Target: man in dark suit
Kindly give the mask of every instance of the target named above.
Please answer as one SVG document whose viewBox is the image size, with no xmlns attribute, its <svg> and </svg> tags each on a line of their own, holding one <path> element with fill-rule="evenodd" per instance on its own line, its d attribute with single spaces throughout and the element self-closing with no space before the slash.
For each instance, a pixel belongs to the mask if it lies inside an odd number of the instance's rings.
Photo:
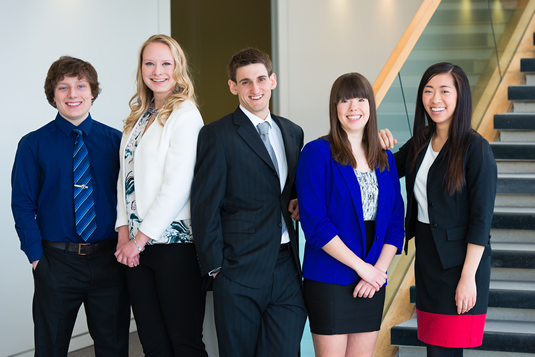
<svg viewBox="0 0 535 357">
<path fill-rule="evenodd" d="M 294 187 L 295 171 L 300 151 L 303 145 L 303 130 L 289 120 L 270 114 L 269 103 L 271 92 L 278 84 L 268 55 L 256 49 L 248 48 L 234 54 L 228 66 L 230 92 L 238 96 L 240 105 L 235 112 L 205 126 L 199 134 L 195 172 L 191 193 L 192 227 L 202 273 L 213 276 L 215 318 L 220 356 L 244 357 L 261 356 L 297 356 L 306 316 L 301 287 L 301 277 L 296 235 L 291 218 L 298 219 L 298 210 Z"/>
</svg>

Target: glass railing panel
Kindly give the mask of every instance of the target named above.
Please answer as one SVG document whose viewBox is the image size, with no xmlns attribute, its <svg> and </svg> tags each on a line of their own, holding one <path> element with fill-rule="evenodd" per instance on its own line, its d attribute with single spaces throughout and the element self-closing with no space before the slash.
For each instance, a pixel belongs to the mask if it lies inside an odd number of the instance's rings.
<svg viewBox="0 0 535 357">
<path fill-rule="evenodd" d="M 522 12 L 517 10 L 519 6 L 519 1 L 486 0 L 487 8 L 488 26 L 485 22 L 485 27 L 490 28 L 488 43 L 492 45 L 493 53 L 485 65 L 472 91 L 474 114 L 472 123 L 474 127 L 478 126 L 484 113 L 481 109 L 486 109 L 503 75 L 508 60 L 503 61 L 504 50 L 516 26 L 518 18 Z M 476 110 L 479 104 L 482 107 Z"/>
<path fill-rule="evenodd" d="M 491 21 L 494 32 L 493 31 L 498 60 L 502 63 L 505 58 L 508 62 L 510 58 L 503 57 L 508 56 L 512 57 L 512 53 L 506 53 L 506 48 L 512 37 L 517 25 L 529 2 L 529 0 L 487 0 L 489 7 L 489 17 Z M 505 68 L 500 68 L 503 75 Z"/>
<path fill-rule="evenodd" d="M 377 111 L 378 129 L 388 128 L 394 135 L 398 142 L 391 151 L 395 153 L 398 151 L 400 147 L 410 139 L 412 135 L 412 125 L 414 114 L 410 112 L 405 104 L 410 102 L 405 97 L 405 93 L 401 77 L 398 75 L 383 99 L 383 100 Z M 401 192 L 405 203 L 406 201 L 406 192 L 404 188 L 405 179 L 403 177 L 400 182 L 402 188 Z"/>
<path fill-rule="evenodd" d="M 397 151 L 400 145 L 406 142 L 412 136 L 412 132 L 411 128 L 413 119 L 413 115 L 410 117 L 406 107 L 407 100 L 404 98 L 405 92 L 403 89 L 401 80 L 399 75 L 398 75 L 383 99 L 382 102 L 377 111 L 378 126 L 380 129 L 384 128 L 388 128 L 391 132 L 396 134 L 396 138 L 399 144 L 396 145 L 393 152 Z"/>
<path fill-rule="evenodd" d="M 403 118 L 408 114 L 411 127 L 414 117 L 414 110 L 419 82 L 424 71 L 431 65 L 438 62 L 450 62 L 460 66 L 467 74 L 472 91 L 474 109 L 483 96 L 489 96 L 489 86 L 499 83 L 495 76 L 501 77 L 498 59 L 505 55 L 505 48 L 512 33 L 526 1 L 502 0 L 442 0 L 434 14 L 399 73 L 399 77 L 379 107 L 380 117 L 380 127 L 389 127 L 400 143 L 404 143 L 408 130 Z M 404 97 L 405 105 L 398 103 L 400 97 Z M 490 83 L 493 77 L 495 82 Z M 400 88 L 399 81 L 403 84 Z"/>
</svg>

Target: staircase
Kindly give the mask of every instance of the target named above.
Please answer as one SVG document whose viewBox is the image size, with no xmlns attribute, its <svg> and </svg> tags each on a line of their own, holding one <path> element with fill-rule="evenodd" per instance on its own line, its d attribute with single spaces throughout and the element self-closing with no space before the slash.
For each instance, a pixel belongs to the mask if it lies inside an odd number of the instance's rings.
<svg viewBox="0 0 535 357">
<path fill-rule="evenodd" d="M 509 87 L 508 99 L 513 101 L 513 112 L 494 116 L 494 128 L 500 131 L 500 140 L 491 144 L 498 168 L 497 194 L 491 232 L 493 255 L 491 259 L 491 274 L 489 306 L 482 347 L 475 349 L 466 349 L 463 355 L 467 357 L 479 356 L 492 357 L 535 357 L 535 352 L 535 58 L 521 60 L 521 71 L 526 73 L 526 85 Z M 426 355 L 425 348 L 417 338 L 416 320 L 414 318 L 391 329 L 391 344 L 399 346 L 399 357 L 422 357 Z M 411 287 L 411 303 L 415 300 L 415 290 Z"/>
</svg>

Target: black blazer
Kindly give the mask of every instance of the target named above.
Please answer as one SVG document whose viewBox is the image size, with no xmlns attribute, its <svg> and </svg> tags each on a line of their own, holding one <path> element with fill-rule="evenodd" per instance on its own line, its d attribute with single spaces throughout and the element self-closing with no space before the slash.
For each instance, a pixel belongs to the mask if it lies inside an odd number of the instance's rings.
<svg viewBox="0 0 535 357">
<path fill-rule="evenodd" d="M 491 255 L 490 238 L 490 232 L 496 192 L 497 168 L 493 154 L 488 141 L 472 130 L 471 140 L 464 157 L 464 171 L 466 183 L 461 191 L 450 196 L 445 193 L 443 180 L 446 174 L 448 149 L 448 141 L 443 147 L 430 169 L 428 174 L 427 185 L 428 210 L 431 229 L 441 262 L 444 269 L 463 264 L 465 259 L 467 243 L 477 244 L 485 247 L 483 257 Z M 412 162 L 414 155 L 412 138 L 395 154 L 397 170 L 400 177 L 406 176 L 407 206 L 407 212 L 405 221 L 407 241 L 415 236 L 418 211 L 418 206 L 413 193 L 416 175 L 426 153 L 426 149 L 422 150 L 418 156 L 416 166 L 412 169 Z"/>
<path fill-rule="evenodd" d="M 295 263 L 299 272 L 300 268 L 297 245 L 297 237 L 288 209 L 289 201 L 296 197 L 294 185 L 296 167 L 300 151 L 303 145 L 303 130 L 289 120 L 270 114 L 282 133 L 288 167 L 288 178 L 281 194 L 280 182 L 270 157 L 256 129 L 248 118 L 239 107 L 235 112 L 203 127 L 199 135 L 197 150 L 197 159 L 191 193 L 192 225 L 194 239 L 201 268 L 201 273 L 204 275 L 221 266 L 221 273 L 231 280 L 246 286 L 256 288 L 262 287 L 268 280 L 275 267 L 281 240 L 281 211 L 288 228 Z"/>
</svg>

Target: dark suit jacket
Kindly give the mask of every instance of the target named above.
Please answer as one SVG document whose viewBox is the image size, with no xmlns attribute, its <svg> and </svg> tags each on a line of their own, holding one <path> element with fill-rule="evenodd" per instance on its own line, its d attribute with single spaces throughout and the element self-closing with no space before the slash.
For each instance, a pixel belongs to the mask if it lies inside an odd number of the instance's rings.
<svg viewBox="0 0 535 357">
<path fill-rule="evenodd" d="M 281 194 L 280 182 L 270 157 L 256 129 L 248 118 L 239 107 L 235 112 L 203 127 L 199 135 L 197 150 L 197 159 L 191 193 L 192 229 L 203 276 L 216 268 L 221 267 L 220 273 L 239 284 L 255 288 L 262 287 L 268 280 L 275 267 L 281 241 L 281 211 L 288 228 L 295 264 L 300 272 L 297 244 L 297 238 L 288 209 L 289 201 L 295 197 L 294 181 L 296 167 L 300 151 L 303 145 L 303 132 L 301 128 L 284 118 L 270 114 L 282 133 L 288 167 L 288 178 Z"/>
<path fill-rule="evenodd" d="M 445 192 L 443 179 L 446 175 L 448 147 L 448 141 L 444 146 L 429 170 L 427 182 L 427 192 L 429 217 L 432 234 L 444 269 L 463 264 L 465 259 L 467 243 L 485 246 L 483 257 L 491 255 L 490 238 L 490 232 L 496 192 L 497 168 L 493 154 L 488 141 L 472 130 L 470 143 L 465 154 L 463 167 L 466 183 L 461 191 L 449 196 Z M 425 155 L 426 149 L 422 150 L 418 156 L 416 166 L 412 169 L 412 162 L 414 155 L 412 138 L 395 154 L 397 170 L 400 177 L 406 176 L 407 206 L 407 212 L 405 222 L 407 239 L 411 239 L 415 235 L 418 212 L 418 206 L 413 193 L 416 175 Z"/>
</svg>

